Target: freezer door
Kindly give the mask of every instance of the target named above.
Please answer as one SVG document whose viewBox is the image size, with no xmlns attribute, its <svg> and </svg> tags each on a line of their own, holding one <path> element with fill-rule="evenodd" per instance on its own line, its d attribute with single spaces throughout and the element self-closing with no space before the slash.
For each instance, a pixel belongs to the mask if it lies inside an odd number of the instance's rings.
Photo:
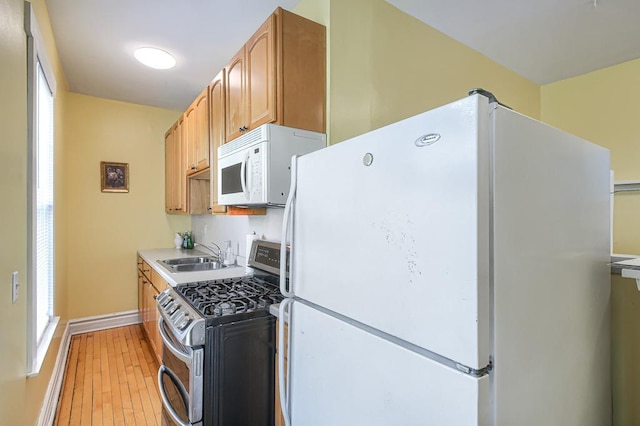
<svg viewBox="0 0 640 426">
<path fill-rule="evenodd" d="M 489 271 L 489 174 L 488 107 L 486 98 L 474 96 L 419 115 L 299 158 L 297 164 L 297 192 L 293 211 L 292 264 L 291 286 L 295 295 L 475 369 L 485 368 L 489 360 Z"/>
<path fill-rule="evenodd" d="M 488 377 L 474 378 L 438 363 L 303 304 L 294 302 L 290 316 L 290 351 L 291 375 L 290 394 L 292 426 L 323 426 L 330 425 L 375 426 L 484 425 L 488 425 Z"/>
</svg>

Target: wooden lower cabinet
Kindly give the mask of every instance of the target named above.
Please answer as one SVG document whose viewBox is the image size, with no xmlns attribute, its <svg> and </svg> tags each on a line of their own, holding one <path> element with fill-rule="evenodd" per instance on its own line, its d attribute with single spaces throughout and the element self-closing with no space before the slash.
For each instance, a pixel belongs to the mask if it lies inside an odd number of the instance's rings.
<svg viewBox="0 0 640 426">
<path fill-rule="evenodd" d="M 275 417 L 275 426 L 284 426 L 285 424 L 280 404 L 279 379 L 279 373 L 278 356 L 280 350 L 283 350 L 285 355 L 284 364 L 286 369 L 288 363 L 287 354 L 287 346 L 285 340 L 285 344 L 281 347 L 279 339 L 279 320 L 276 320 L 276 349 L 275 372 L 275 411 L 274 409 Z M 285 339 L 288 335 L 288 326 L 289 325 L 285 324 Z"/>
<path fill-rule="evenodd" d="M 161 363 L 162 355 L 162 340 L 157 325 L 159 317 L 159 313 L 156 307 L 156 299 L 160 292 L 167 288 L 168 284 L 165 280 L 142 259 L 138 256 L 138 308 L 142 323 L 147 339 L 158 362 Z"/>
</svg>

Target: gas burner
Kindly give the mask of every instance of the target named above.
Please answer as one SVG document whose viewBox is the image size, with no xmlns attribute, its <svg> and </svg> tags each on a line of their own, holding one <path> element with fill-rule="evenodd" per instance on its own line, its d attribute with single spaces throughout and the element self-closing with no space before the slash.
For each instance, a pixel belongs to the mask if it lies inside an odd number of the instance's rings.
<svg viewBox="0 0 640 426">
<path fill-rule="evenodd" d="M 279 287 L 274 283 L 264 280 L 265 276 L 258 277 L 241 277 L 191 283 L 177 286 L 176 290 L 199 312 L 207 318 L 217 318 L 232 315 L 247 314 L 259 311 L 267 312 L 269 305 L 280 302 L 282 298 L 279 293 Z"/>
</svg>

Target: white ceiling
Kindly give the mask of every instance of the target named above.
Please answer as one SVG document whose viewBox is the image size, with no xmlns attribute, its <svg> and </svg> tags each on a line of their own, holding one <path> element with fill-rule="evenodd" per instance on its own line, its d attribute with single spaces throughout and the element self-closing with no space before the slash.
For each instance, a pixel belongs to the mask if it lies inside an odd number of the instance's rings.
<svg viewBox="0 0 640 426">
<path fill-rule="evenodd" d="M 291 10 L 300 0 L 46 0 L 54 34 L 66 77 L 71 91 L 99 97 L 183 111 L 273 11 L 279 6 Z M 155 70 L 142 65 L 133 56 L 133 50 L 144 46 L 158 47 L 173 54 L 178 62 L 175 68 L 168 70 Z"/>
<path fill-rule="evenodd" d="M 278 5 L 290 11 L 300 0 L 46 0 L 57 45 L 70 88 L 74 92 L 111 99 L 183 111 Z M 640 0 L 386 0 L 391 4 L 536 83 L 544 84 L 640 57 Z M 133 49 L 144 46 L 157 47 L 174 54 L 178 65 L 170 70 L 153 70 L 142 65 L 133 58 Z"/>
<path fill-rule="evenodd" d="M 391 4 L 530 80 L 538 84 L 545 84 L 582 74 L 640 57 L 640 0 L 403 0 L 386 0 Z"/>
</svg>

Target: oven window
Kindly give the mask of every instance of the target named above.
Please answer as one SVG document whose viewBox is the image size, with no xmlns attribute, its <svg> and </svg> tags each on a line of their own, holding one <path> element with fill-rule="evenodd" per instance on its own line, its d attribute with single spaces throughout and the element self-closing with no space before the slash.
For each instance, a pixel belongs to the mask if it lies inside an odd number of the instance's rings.
<svg viewBox="0 0 640 426">
<path fill-rule="evenodd" d="M 227 167 L 223 168 L 221 171 L 221 194 L 227 194 L 242 193 L 241 174 L 241 164 L 240 163 Z"/>
</svg>

